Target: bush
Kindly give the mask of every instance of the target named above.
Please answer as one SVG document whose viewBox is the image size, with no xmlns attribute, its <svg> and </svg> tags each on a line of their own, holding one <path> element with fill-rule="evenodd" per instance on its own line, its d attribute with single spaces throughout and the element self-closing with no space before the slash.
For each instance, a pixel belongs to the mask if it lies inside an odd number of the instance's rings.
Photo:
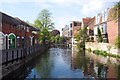
<svg viewBox="0 0 120 80">
<path fill-rule="evenodd" d="M 105 51 L 101 51 L 103 50 L 99 51 L 101 50 L 95 50 L 92 52 L 98 55 L 101 55 L 105 57 L 107 56 L 116 58 L 120 58 L 120 55 L 112 54 L 109 53 L 109 54 Z"/>
<path fill-rule="evenodd" d="M 99 54 L 99 50 L 94 50 L 93 53 L 97 54 L 98 56 Z"/>
<path fill-rule="evenodd" d="M 115 45 L 118 49 L 119 47 L 120 49 L 120 35 L 116 38 Z"/>
<path fill-rule="evenodd" d="M 92 51 L 91 48 L 86 49 L 90 52 Z"/>
<path fill-rule="evenodd" d="M 120 58 L 120 55 L 117 55 L 117 58 Z"/>
</svg>

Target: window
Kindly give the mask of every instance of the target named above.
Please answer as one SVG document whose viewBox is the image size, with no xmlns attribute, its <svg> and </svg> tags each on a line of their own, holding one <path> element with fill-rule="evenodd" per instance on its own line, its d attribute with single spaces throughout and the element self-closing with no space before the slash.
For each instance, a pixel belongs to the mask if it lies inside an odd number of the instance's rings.
<svg viewBox="0 0 120 80">
<path fill-rule="evenodd" d="M 74 22 L 74 26 L 77 26 L 77 24 L 78 23 Z"/>
</svg>

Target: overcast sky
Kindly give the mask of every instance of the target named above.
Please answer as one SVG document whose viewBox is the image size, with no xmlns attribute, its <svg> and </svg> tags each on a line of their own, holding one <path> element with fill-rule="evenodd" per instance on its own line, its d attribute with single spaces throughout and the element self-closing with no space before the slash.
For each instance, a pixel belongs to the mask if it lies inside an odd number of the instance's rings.
<svg viewBox="0 0 120 80">
<path fill-rule="evenodd" d="M 72 22 L 73 20 L 78 21 L 82 21 L 80 20 L 84 17 L 92 17 L 106 8 L 109 7 L 119 0 L 0 0 L 0 11 L 5 13 L 9 15 L 14 17 L 18 17 L 23 20 L 25 21 L 29 21 L 29 22 L 33 23 L 37 16 L 40 12 L 40 11 L 44 9 L 48 9 L 51 12 L 54 19 L 53 21 L 55 22 L 55 28 L 61 31 L 61 30 L 65 25 L 69 25 L 71 20 Z"/>
</svg>

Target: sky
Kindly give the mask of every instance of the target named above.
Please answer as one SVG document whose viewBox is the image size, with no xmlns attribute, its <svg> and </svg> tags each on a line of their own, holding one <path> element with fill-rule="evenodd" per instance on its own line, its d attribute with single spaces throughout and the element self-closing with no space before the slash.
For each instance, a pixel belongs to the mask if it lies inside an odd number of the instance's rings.
<svg viewBox="0 0 120 80">
<path fill-rule="evenodd" d="M 88 17 L 92 17 L 99 13 L 100 11 L 101 13 L 104 9 L 109 7 L 113 5 L 114 4 L 116 4 L 114 3 L 120 0 L 0 0 L 0 11 L 7 14 L 11 16 L 20 18 L 21 20 L 28 21 L 31 23 L 34 23 L 34 21 L 37 17 L 41 10 L 46 9 L 47 9 L 52 13 L 53 21 L 55 24 L 55 29 L 57 29 L 61 31 L 62 28 L 66 26 L 64 25 L 69 25 L 71 21 L 81 21 L 82 19 L 83 18 Z"/>
</svg>

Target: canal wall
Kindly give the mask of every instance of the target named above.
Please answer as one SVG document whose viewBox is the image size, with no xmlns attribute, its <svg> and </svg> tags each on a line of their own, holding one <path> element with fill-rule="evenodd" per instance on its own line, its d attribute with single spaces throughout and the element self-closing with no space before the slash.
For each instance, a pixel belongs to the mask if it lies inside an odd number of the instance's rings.
<svg viewBox="0 0 120 80">
<path fill-rule="evenodd" d="M 96 50 L 100 50 L 107 51 L 109 54 L 109 48 L 110 50 L 111 55 L 112 54 L 116 54 L 120 55 L 120 50 L 116 48 L 114 47 L 116 46 L 106 43 L 96 43 L 90 42 L 86 42 L 85 47 L 87 49 Z"/>
<path fill-rule="evenodd" d="M 8 77 L 8 78 L 12 77 L 8 75 L 14 72 L 22 66 L 27 63 L 31 60 L 39 55 L 43 52 L 47 50 L 46 49 L 50 48 L 49 47 L 49 45 L 35 45 L 33 46 L 32 46 L 28 48 L 24 49 L 20 48 L 16 49 L 5 50 L 5 52 L 3 49 L 2 54 L 2 77 L 4 78 Z"/>
</svg>

